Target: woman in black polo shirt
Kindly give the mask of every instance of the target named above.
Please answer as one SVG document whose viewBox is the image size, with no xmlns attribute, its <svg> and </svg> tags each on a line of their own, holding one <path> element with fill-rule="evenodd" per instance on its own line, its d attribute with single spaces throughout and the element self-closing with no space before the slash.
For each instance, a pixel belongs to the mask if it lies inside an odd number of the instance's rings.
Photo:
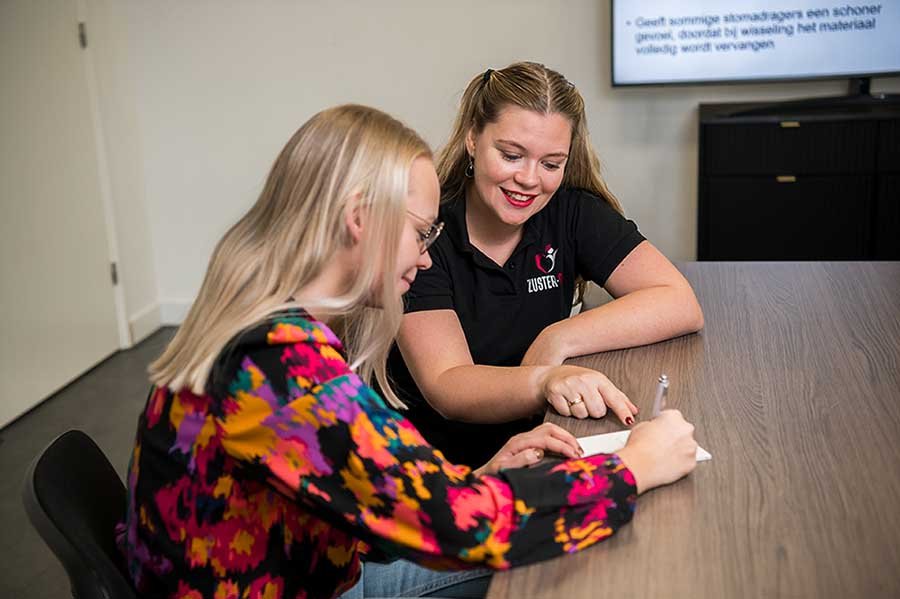
<svg viewBox="0 0 900 599">
<path fill-rule="evenodd" d="M 533 427 L 548 401 L 559 413 L 580 418 L 604 416 L 608 408 L 630 427 L 638 410 L 602 373 L 561 363 L 569 357 L 651 343 L 701 329 L 704 317 L 689 283 L 661 253 L 640 235 L 635 224 L 622 216 L 621 207 L 600 177 L 599 162 L 588 136 L 583 100 L 577 89 L 560 74 L 536 63 L 517 63 L 497 71 L 489 70 L 475 77 L 466 88 L 451 137 L 438 159 L 445 233 L 432 248 L 433 267 L 419 274 L 408 295 L 398 343 L 390 358 L 390 373 L 400 398 L 410 407 L 409 418 L 450 460 L 479 465 L 491 457 L 510 436 Z M 616 300 L 568 318 L 580 280 L 602 285 Z"/>
</svg>

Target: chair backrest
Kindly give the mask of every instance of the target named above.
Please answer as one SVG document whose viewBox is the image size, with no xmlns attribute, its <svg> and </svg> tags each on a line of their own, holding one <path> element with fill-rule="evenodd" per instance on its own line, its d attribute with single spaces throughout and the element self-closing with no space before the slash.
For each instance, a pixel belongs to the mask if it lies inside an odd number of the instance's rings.
<svg viewBox="0 0 900 599">
<path fill-rule="evenodd" d="M 130 583 L 115 543 L 114 528 L 124 518 L 126 504 L 126 490 L 114 469 L 100 449 L 89 436 L 79 430 L 71 430 L 59 436 L 32 462 L 25 481 L 24 502 L 29 519 L 64 567 L 70 580 L 73 596 L 79 599 L 138 599 Z"/>
</svg>

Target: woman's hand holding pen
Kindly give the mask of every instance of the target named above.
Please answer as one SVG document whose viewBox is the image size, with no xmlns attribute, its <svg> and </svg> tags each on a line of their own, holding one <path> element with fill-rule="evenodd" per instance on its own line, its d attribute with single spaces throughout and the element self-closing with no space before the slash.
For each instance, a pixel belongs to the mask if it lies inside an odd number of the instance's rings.
<svg viewBox="0 0 900 599">
<path fill-rule="evenodd" d="M 658 417 L 650 421 L 640 423 L 633 428 L 625 447 L 618 452 L 619 457 L 635 477 L 639 494 L 655 487 L 671 483 L 690 473 L 696 466 L 696 458 L 697 444 L 693 436 L 694 426 L 686 421 L 678 410 L 663 410 Z"/>
<path fill-rule="evenodd" d="M 557 412 L 564 416 L 571 416 L 582 419 L 590 417 L 601 418 L 607 413 L 607 408 L 611 409 L 625 426 L 631 426 L 634 422 L 634 417 L 638 412 L 638 408 L 603 374 L 594 370 L 572 365 L 562 365 L 547 369 L 540 383 L 542 393 Z"/>
</svg>

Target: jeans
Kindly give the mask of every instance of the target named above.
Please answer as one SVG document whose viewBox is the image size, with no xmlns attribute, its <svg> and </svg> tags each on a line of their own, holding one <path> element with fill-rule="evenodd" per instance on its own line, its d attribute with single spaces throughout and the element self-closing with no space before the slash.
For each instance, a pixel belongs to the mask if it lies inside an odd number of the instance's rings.
<svg viewBox="0 0 900 599">
<path fill-rule="evenodd" d="M 408 598 L 425 597 L 451 599 L 481 599 L 486 595 L 493 572 L 484 569 L 455 571 L 434 571 L 405 560 L 398 560 L 387 564 L 372 562 L 364 562 L 360 580 L 355 586 L 343 594 L 339 599 Z"/>
</svg>

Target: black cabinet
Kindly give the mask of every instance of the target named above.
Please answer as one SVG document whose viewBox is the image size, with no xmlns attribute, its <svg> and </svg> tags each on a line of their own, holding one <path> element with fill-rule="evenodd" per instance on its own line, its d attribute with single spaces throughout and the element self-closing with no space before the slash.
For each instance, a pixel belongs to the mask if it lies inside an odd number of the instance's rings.
<svg viewBox="0 0 900 599">
<path fill-rule="evenodd" d="M 699 145 L 698 260 L 839 260 L 900 259 L 900 103 L 871 103 L 825 106 L 738 104 L 700 105 Z"/>
<path fill-rule="evenodd" d="M 875 235 L 874 252 L 876 258 L 900 260 L 900 173 L 892 173 L 879 177 L 879 185 L 875 211 L 875 222 L 874 231 Z"/>
</svg>

